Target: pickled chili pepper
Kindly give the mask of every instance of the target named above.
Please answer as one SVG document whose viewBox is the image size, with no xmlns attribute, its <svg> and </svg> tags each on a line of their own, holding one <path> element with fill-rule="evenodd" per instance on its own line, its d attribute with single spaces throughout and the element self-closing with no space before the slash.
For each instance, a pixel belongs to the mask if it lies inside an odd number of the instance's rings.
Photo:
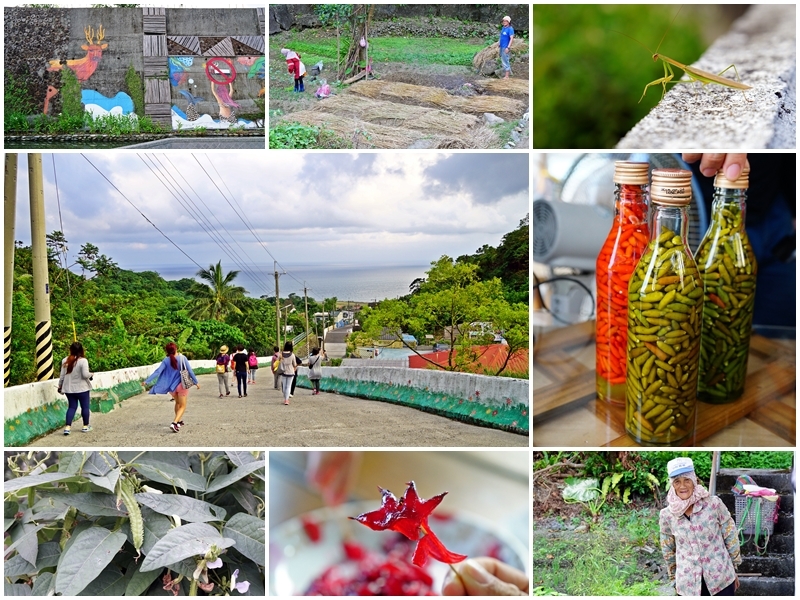
<svg viewBox="0 0 800 600">
<path fill-rule="evenodd" d="M 691 201 L 691 172 L 677 169 L 659 169 L 652 173 L 651 198 L 654 209 L 650 241 L 630 280 L 628 291 L 627 355 L 629 360 L 626 381 L 626 430 L 638 444 L 678 444 L 693 432 L 695 425 L 698 373 L 703 306 L 703 282 L 687 242 L 688 206 Z"/>
<path fill-rule="evenodd" d="M 625 404 L 628 283 L 649 239 L 647 195 L 646 188 L 648 181 L 648 163 L 628 162 L 615 162 L 615 213 L 612 227 L 602 247 L 596 263 L 597 313 L 596 328 L 596 387 L 598 397 L 613 403 Z"/>
<path fill-rule="evenodd" d="M 428 524 L 428 518 L 434 509 L 440 504 L 447 492 L 442 493 L 427 500 L 421 499 L 417 494 L 414 481 L 407 483 L 407 488 L 399 501 L 389 490 L 379 488 L 382 495 L 381 508 L 352 518 L 374 530 L 384 530 L 388 529 L 401 533 L 410 540 L 419 540 L 412 559 L 414 565 L 423 566 L 429 556 L 441 562 L 452 564 L 462 561 L 468 557 L 449 551 L 435 535 Z"/>
<path fill-rule="evenodd" d="M 749 181 L 749 168 L 745 167 L 735 181 L 730 181 L 721 170 L 717 175 L 714 184 L 714 197 L 709 228 L 700 244 L 697 254 L 698 267 L 704 282 L 705 300 L 703 318 L 698 386 L 698 399 L 711 403 L 727 403 L 739 398 L 744 390 L 754 305 L 757 264 L 750 242 L 745 230 L 745 206 Z"/>
</svg>

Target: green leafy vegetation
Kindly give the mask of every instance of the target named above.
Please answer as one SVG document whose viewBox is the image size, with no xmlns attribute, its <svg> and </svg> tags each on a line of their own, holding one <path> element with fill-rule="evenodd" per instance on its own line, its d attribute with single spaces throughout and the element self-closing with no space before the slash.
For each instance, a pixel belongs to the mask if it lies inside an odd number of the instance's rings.
<svg viewBox="0 0 800 600">
<path fill-rule="evenodd" d="M 50 295 L 54 353 L 57 365 L 66 354 L 73 339 L 73 323 L 93 371 L 99 372 L 128 367 L 153 364 L 163 357 L 163 345 L 173 340 L 190 359 L 212 359 L 221 345 L 245 344 L 261 355 L 271 354 L 276 337 L 275 299 L 236 297 L 237 310 L 209 310 L 209 297 L 202 292 L 200 283 L 192 278 L 168 282 L 152 271 L 138 273 L 122 269 L 93 244 L 84 244 L 72 269 L 68 286 L 66 266 L 63 262 L 63 248 L 67 243 L 60 231 L 48 234 Z M 35 381 L 32 260 L 30 247 L 18 247 L 15 252 L 10 386 Z M 305 331 L 303 298 L 292 294 L 288 299 L 298 310 L 289 315 L 287 322 L 296 332 Z M 310 313 L 323 311 L 321 304 L 310 298 L 308 304 Z M 228 276 L 220 272 L 223 282 Z"/>
<path fill-rule="evenodd" d="M 142 79 L 136 71 L 133 65 L 131 64 L 126 72 L 125 79 L 125 86 L 134 104 L 134 112 L 140 117 L 144 117 L 144 87 Z"/>
<path fill-rule="evenodd" d="M 485 46 L 482 41 L 472 42 L 461 39 L 444 38 L 400 37 L 370 37 L 369 56 L 374 63 L 385 62 L 406 62 L 421 65 L 437 64 L 471 66 L 474 55 Z M 286 42 L 291 49 L 301 54 L 304 63 L 310 65 L 319 60 L 335 64 L 337 60 L 337 38 L 296 36 Z M 343 58 L 347 54 L 349 39 L 344 39 L 339 48 L 339 56 Z"/>
<path fill-rule="evenodd" d="M 663 76 L 663 65 L 654 63 L 648 51 L 618 31 L 635 38 L 654 51 L 677 9 L 674 5 L 545 5 L 536 6 L 534 13 L 533 53 L 536 63 L 533 75 L 533 143 L 536 148 L 613 148 L 627 131 L 642 118 L 660 101 L 661 93 L 652 91 L 641 103 L 637 104 L 645 84 Z M 703 50 L 700 19 L 690 6 L 685 6 L 668 32 L 661 51 L 689 65 L 696 60 Z"/>
<path fill-rule="evenodd" d="M 4 70 L 4 114 L 6 121 L 13 115 L 16 116 L 24 116 L 35 112 L 36 108 L 31 99 L 32 95 L 25 77 L 21 76 L 17 76 L 8 70 Z M 6 130 L 9 124 L 6 122 Z"/>
<path fill-rule="evenodd" d="M 483 279 L 478 275 L 482 265 L 466 256 L 455 260 L 443 255 L 439 260 L 432 263 L 424 278 L 412 282 L 410 295 L 396 300 L 385 300 L 376 307 L 362 312 L 362 331 L 354 335 L 351 342 L 355 346 L 373 346 L 386 334 L 407 346 L 402 334 L 410 334 L 420 341 L 431 335 L 435 342 L 444 342 L 449 350 L 446 364 L 435 367 L 450 371 L 482 372 L 486 374 L 527 377 L 527 371 L 511 373 L 505 372 L 513 358 L 528 347 L 528 307 L 526 303 L 508 301 L 504 293 L 504 282 L 496 276 Z M 486 352 L 485 347 L 493 343 L 499 331 L 506 343 L 505 361 L 500 364 L 489 366 L 480 363 L 481 356 Z M 484 272 L 498 265 L 488 259 L 483 262 Z M 518 228 L 527 231 L 527 218 Z"/>
<path fill-rule="evenodd" d="M 235 593 L 264 596 L 265 532 L 265 461 L 263 452 L 89 452 L 36 452 L 8 455 L 4 493 L 4 509 L 8 544 L 4 562 L 5 590 L 7 595 L 121 596 L 161 595 L 166 589 L 176 595 L 231 595 Z"/>
<path fill-rule="evenodd" d="M 60 93 L 62 104 L 62 113 L 65 117 L 72 118 L 81 118 L 84 114 L 84 110 L 81 99 L 81 92 L 80 83 L 72 70 L 68 68 L 62 68 L 60 72 L 61 86 Z"/>
<path fill-rule="evenodd" d="M 326 149 L 347 148 L 352 147 L 347 142 L 325 127 L 310 126 L 288 121 L 281 121 L 269 130 L 269 149 Z"/>
</svg>

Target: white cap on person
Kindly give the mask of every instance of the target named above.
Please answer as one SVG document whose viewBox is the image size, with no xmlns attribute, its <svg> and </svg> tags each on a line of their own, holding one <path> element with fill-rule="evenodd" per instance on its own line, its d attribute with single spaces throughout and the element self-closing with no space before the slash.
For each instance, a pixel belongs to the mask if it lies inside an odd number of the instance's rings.
<svg viewBox="0 0 800 600">
<path fill-rule="evenodd" d="M 504 16 L 502 20 L 504 22 L 511 22 L 511 17 L 509 16 Z"/>
<path fill-rule="evenodd" d="M 670 479 L 689 472 L 694 472 L 694 468 L 693 461 L 687 457 L 679 457 L 667 462 L 667 469 L 668 475 Z"/>
</svg>

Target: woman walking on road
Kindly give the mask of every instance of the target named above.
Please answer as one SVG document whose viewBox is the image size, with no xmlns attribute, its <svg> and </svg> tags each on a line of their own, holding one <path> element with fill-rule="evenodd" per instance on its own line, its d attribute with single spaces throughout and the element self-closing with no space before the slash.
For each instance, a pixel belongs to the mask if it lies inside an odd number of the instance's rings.
<svg viewBox="0 0 800 600">
<path fill-rule="evenodd" d="M 250 350 L 248 358 L 249 374 L 249 383 L 254 384 L 256 376 L 256 372 L 259 367 L 258 364 L 258 358 L 254 350 Z"/>
<path fill-rule="evenodd" d="M 297 366 L 297 360 L 293 352 L 293 343 L 290 341 L 286 341 L 280 360 L 282 373 L 281 375 L 282 381 L 281 380 L 284 399 L 284 404 L 288 406 L 291 395 L 291 388 Z"/>
<path fill-rule="evenodd" d="M 322 360 L 327 358 L 324 350 L 320 353 L 320 348 L 313 348 L 311 352 L 311 356 L 308 361 L 309 374 L 308 375 L 310 381 L 313 387 L 312 395 L 318 395 L 320 391 L 320 381 L 322 376 L 321 365 Z"/>
<path fill-rule="evenodd" d="M 733 595 L 740 584 L 734 568 L 742 562 L 736 526 L 726 506 L 718 496 L 713 496 L 698 482 L 691 458 L 679 457 L 668 462 L 667 469 L 670 480 L 670 488 L 667 498 L 668 507 L 661 511 L 659 520 L 661 549 L 666 563 L 670 579 L 675 581 L 677 594 L 683 596 Z"/>
<path fill-rule="evenodd" d="M 145 387 L 157 379 L 156 384 L 150 390 L 149 394 L 160 394 L 169 393 L 175 403 L 175 419 L 170 425 L 170 429 L 177 434 L 184 423 L 182 419 L 187 405 L 188 391 L 183 385 L 181 377 L 181 371 L 186 370 L 195 385 L 200 388 L 197 378 L 185 356 L 177 352 L 176 343 L 170 342 L 165 347 L 166 355 L 157 369 L 141 385 Z"/>
<path fill-rule="evenodd" d="M 230 370 L 229 366 L 230 362 L 230 358 L 228 355 L 228 345 L 223 345 L 220 349 L 220 351 L 216 358 L 216 372 L 218 381 L 219 393 L 219 398 L 230 395 L 229 380 Z"/>
<path fill-rule="evenodd" d="M 68 405 L 64 435 L 71 435 L 71 425 L 80 403 L 83 424 L 82 432 L 86 433 L 93 429 L 89 424 L 90 418 L 90 395 L 92 374 L 89 369 L 88 361 L 85 357 L 83 347 L 80 342 L 74 341 L 70 347 L 70 354 L 62 362 L 58 387 L 58 393 L 65 393 L 68 400 Z"/>
<path fill-rule="evenodd" d="M 280 385 L 281 377 L 278 366 L 280 359 L 280 348 L 277 346 L 273 346 L 273 353 L 271 363 L 271 369 L 273 373 L 274 379 L 274 389 L 280 389 Z"/>
<path fill-rule="evenodd" d="M 237 378 L 237 387 L 239 398 L 247 397 L 247 382 L 249 375 L 248 355 L 244 351 L 244 346 L 240 344 L 237 347 L 237 352 L 233 355 L 232 360 L 233 367 Z"/>
</svg>

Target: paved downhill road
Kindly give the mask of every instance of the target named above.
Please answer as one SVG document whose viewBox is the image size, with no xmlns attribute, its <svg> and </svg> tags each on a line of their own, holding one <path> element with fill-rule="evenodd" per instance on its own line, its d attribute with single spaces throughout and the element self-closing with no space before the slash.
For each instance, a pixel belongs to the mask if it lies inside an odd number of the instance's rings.
<svg viewBox="0 0 800 600">
<path fill-rule="evenodd" d="M 80 432 L 82 423 L 79 417 L 73 424 L 71 436 L 64 436 L 59 430 L 34 441 L 30 446 L 49 447 L 254 447 L 328 447 L 343 446 L 364 447 L 441 446 L 445 447 L 528 446 L 528 437 L 503 431 L 466 424 L 408 407 L 323 392 L 313 397 L 310 390 L 298 387 L 288 406 L 284 406 L 282 394 L 274 389 L 271 375 L 266 368 L 257 384 L 248 386 L 248 397 L 240 399 L 233 387 L 230 396 L 219 399 L 216 374 L 199 375 L 200 389 L 192 388 L 184 418 L 185 426 L 177 435 L 168 428 L 174 414 L 170 396 L 143 394 L 123 401 L 116 410 L 105 414 L 92 414 L 91 421 L 94 430 L 86 434 Z"/>
</svg>

